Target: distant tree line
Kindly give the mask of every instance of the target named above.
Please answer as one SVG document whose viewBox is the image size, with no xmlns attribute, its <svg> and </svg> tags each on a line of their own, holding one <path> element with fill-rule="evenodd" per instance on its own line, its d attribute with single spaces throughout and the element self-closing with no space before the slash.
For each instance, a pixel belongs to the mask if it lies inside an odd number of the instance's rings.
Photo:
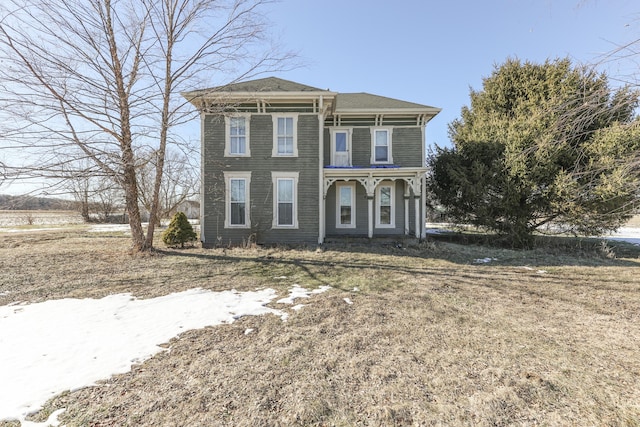
<svg viewBox="0 0 640 427">
<path fill-rule="evenodd" d="M 41 197 L 37 197 L 26 195 L 15 196 L 13 195 L 0 195 L 0 210 L 76 210 L 76 202 L 69 200 L 55 198 Z"/>
</svg>

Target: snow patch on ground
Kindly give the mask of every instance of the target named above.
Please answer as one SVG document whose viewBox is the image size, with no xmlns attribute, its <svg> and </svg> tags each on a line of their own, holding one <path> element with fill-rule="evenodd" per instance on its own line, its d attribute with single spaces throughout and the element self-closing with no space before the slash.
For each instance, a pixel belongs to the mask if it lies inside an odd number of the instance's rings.
<svg viewBox="0 0 640 427">
<path fill-rule="evenodd" d="M 265 306 L 277 297 L 276 290 L 267 289 L 251 292 L 238 292 L 234 290 L 221 292 L 195 289 L 152 299 L 138 299 L 128 294 L 111 295 L 101 299 L 65 299 L 45 301 L 41 303 L 0 306 L 0 420 L 17 419 L 25 426 L 41 426 L 56 425 L 57 415 L 44 424 L 24 421 L 27 415 L 36 411 L 50 398 L 66 390 L 72 390 L 91 385 L 101 379 L 106 379 L 115 374 L 128 372 L 132 364 L 139 363 L 164 350 L 159 344 L 165 343 L 185 331 L 233 321 L 245 315 L 275 314 L 284 319 L 287 313 Z M 298 286 L 293 288 L 287 300 L 305 297 L 327 290 L 306 291 Z"/>
<path fill-rule="evenodd" d="M 8 233 L 23 233 L 40 232 L 57 231 L 64 230 L 64 228 L 59 227 L 57 228 L 0 228 L 0 231 Z"/>
<path fill-rule="evenodd" d="M 486 258 L 476 259 L 473 262 L 477 264 L 488 263 L 493 262 L 491 261 L 495 261 L 499 260 L 497 258 L 487 257 Z"/>
<path fill-rule="evenodd" d="M 297 284 L 294 284 L 291 289 L 288 297 L 282 298 L 275 302 L 285 304 L 293 304 L 296 299 L 304 298 L 308 298 L 312 295 L 321 293 L 326 291 L 330 289 L 330 286 L 322 286 L 314 290 L 310 291 L 308 289 L 304 288 Z"/>
</svg>

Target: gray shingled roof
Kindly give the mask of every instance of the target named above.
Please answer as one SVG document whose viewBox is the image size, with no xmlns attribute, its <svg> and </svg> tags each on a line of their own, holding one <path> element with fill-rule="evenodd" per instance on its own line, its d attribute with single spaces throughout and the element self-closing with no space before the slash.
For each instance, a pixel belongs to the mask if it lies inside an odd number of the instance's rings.
<svg viewBox="0 0 640 427">
<path fill-rule="evenodd" d="M 222 87 L 215 88 L 216 91 L 229 92 L 249 92 L 249 93 L 264 92 L 329 92 L 326 90 L 317 88 L 286 80 L 274 77 L 269 77 L 265 78 L 232 84 Z"/>
<path fill-rule="evenodd" d="M 383 113 L 388 112 L 400 114 L 437 114 L 441 109 L 430 106 L 367 93 L 337 93 L 287 80 L 274 77 L 268 77 L 207 89 L 184 93 L 183 95 L 191 102 L 198 98 L 210 96 L 216 93 L 239 94 L 252 94 L 263 93 L 268 98 L 270 93 L 282 97 L 289 93 L 294 96 L 307 92 L 314 97 L 319 92 L 332 96 L 336 95 L 334 106 L 334 114 L 352 114 L 378 112 Z"/>
<path fill-rule="evenodd" d="M 335 110 L 336 112 L 360 110 L 412 110 L 410 111 L 429 109 L 437 109 L 437 108 L 429 106 L 400 100 L 367 93 L 339 93 L 336 98 L 336 105 Z"/>
</svg>

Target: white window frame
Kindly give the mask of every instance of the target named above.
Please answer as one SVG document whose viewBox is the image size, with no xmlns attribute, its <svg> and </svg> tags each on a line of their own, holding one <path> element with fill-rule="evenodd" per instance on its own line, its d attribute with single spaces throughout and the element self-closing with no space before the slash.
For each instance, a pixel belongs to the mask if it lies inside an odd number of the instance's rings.
<svg viewBox="0 0 640 427">
<path fill-rule="evenodd" d="M 251 172 L 224 172 L 225 188 L 225 218 L 224 227 L 234 229 L 247 229 L 251 228 L 250 213 L 250 207 L 251 203 L 250 194 Z M 245 224 L 231 224 L 231 179 L 241 179 L 245 180 Z"/>
<path fill-rule="evenodd" d="M 251 157 L 250 148 L 250 114 L 233 114 L 235 115 L 225 116 L 225 146 L 224 157 Z M 245 122 L 245 153 L 231 153 L 231 118 L 244 118 Z"/>
<path fill-rule="evenodd" d="M 393 164 L 392 146 L 392 142 L 393 128 L 387 127 L 375 127 L 371 129 L 371 164 Z M 387 131 L 387 142 L 388 152 L 387 161 L 376 161 L 375 149 L 376 147 L 376 133 L 379 131 Z"/>
<path fill-rule="evenodd" d="M 298 190 L 299 172 L 272 172 L 273 204 L 273 210 L 272 229 L 298 229 Z M 293 180 L 293 224 L 279 224 L 278 221 L 279 217 L 278 212 L 278 180 Z"/>
<path fill-rule="evenodd" d="M 341 128 L 339 129 L 332 129 L 331 134 L 331 166 L 338 166 L 336 160 L 336 134 L 341 133 L 346 133 L 347 154 L 348 156 L 347 164 L 345 167 L 352 167 L 352 128 Z"/>
<path fill-rule="evenodd" d="M 336 183 L 336 228 L 356 228 L 356 188 L 355 183 L 347 182 L 343 183 Z M 351 224 L 341 224 L 341 200 L 340 193 L 342 188 L 351 188 Z"/>
<path fill-rule="evenodd" d="M 395 190 L 395 182 L 391 181 L 383 181 L 377 186 L 375 195 L 376 201 L 376 216 L 375 220 L 376 228 L 395 228 L 395 213 L 396 209 Z M 383 187 L 388 187 L 391 189 L 390 196 L 390 224 L 383 224 L 380 222 L 381 216 L 381 191 Z"/>
<path fill-rule="evenodd" d="M 272 157 L 298 157 L 297 130 L 298 124 L 298 114 L 292 113 L 285 113 L 281 114 L 272 114 L 273 128 L 273 142 Z M 293 152 L 290 154 L 282 154 L 278 153 L 278 120 L 282 118 L 292 118 L 293 144 Z"/>
</svg>

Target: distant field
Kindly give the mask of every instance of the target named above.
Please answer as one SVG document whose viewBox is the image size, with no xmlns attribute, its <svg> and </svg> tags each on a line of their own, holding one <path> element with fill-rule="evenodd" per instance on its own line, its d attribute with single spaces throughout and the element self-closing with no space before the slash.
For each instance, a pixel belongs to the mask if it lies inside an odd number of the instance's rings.
<svg viewBox="0 0 640 427">
<path fill-rule="evenodd" d="M 44 210 L 0 210 L 0 227 L 9 227 L 35 225 L 52 225 L 79 224 L 83 222 L 82 218 L 78 212 L 74 211 Z"/>
<path fill-rule="evenodd" d="M 640 215 L 635 215 L 627 224 L 627 226 L 632 227 L 640 228 Z"/>
<path fill-rule="evenodd" d="M 549 247 L 523 251 L 452 242 L 436 236 L 422 243 L 407 241 L 369 245 L 349 242 L 317 248 L 285 248 L 160 250 L 153 255 L 133 257 L 127 253 L 131 240 L 122 234 L 67 231 L 6 234 L 0 241 L 0 305 L 64 298 L 97 298 L 126 291 L 140 297 L 154 297 L 193 288 L 214 290 L 273 288 L 283 297 L 294 282 L 310 289 L 329 284 L 332 289 L 311 299 L 299 313 L 292 310 L 286 323 L 276 316 L 247 317 L 230 324 L 186 332 L 168 344 L 170 350 L 133 367 L 132 371 L 54 398 L 35 419 L 43 421 L 51 410 L 68 408 L 59 420 L 66 426 L 141 426 L 164 425 L 268 426 L 563 425 L 640 425 L 640 248 L 619 242 L 604 246 L 597 240 L 550 239 Z M 288 309 L 281 304 L 272 303 L 275 308 Z"/>
</svg>

